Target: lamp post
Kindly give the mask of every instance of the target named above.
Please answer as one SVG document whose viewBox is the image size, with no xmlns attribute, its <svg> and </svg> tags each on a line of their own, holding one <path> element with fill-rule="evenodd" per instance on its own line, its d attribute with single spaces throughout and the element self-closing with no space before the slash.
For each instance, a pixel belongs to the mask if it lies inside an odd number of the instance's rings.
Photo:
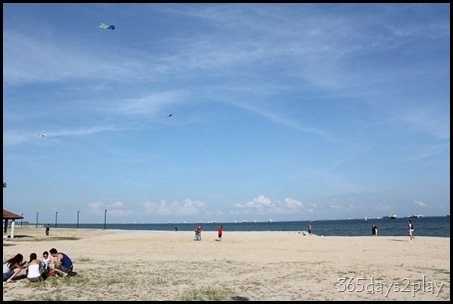
<svg viewBox="0 0 453 304">
<path fill-rule="evenodd" d="M 23 214 L 22 212 L 21 217 L 22 217 L 21 220 L 21 228 L 22 228 Z"/>
<path fill-rule="evenodd" d="M 79 227 L 79 212 L 81 211 L 77 211 L 77 230 Z"/>
<path fill-rule="evenodd" d="M 57 228 L 57 220 L 58 212 L 57 210 L 55 217 L 55 228 Z"/>
<path fill-rule="evenodd" d="M 38 220 L 39 212 L 37 212 L 36 217 L 36 229 L 38 226 Z"/>
<path fill-rule="evenodd" d="M 106 218 L 107 208 L 105 211 L 104 224 L 104 231 L 106 228 Z"/>
</svg>

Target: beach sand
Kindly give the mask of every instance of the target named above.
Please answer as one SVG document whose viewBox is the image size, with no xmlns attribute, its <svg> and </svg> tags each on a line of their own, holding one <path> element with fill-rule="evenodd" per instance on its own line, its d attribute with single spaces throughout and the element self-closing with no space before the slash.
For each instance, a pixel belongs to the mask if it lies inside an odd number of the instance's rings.
<svg viewBox="0 0 453 304">
<path fill-rule="evenodd" d="M 450 301 L 450 238 L 416 237 L 413 242 L 409 242 L 409 237 L 333 237 L 305 236 L 297 232 L 224 232 L 222 242 L 216 241 L 216 231 L 203 231 L 201 241 L 194 241 L 194 233 L 185 231 L 136 231 L 51 228 L 50 236 L 45 237 L 44 228 L 26 227 L 15 227 L 15 239 L 3 239 L 3 261 L 20 252 L 28 262 L 29 253 L 35 252 L 41 258 L 43 251 L 54 248 L 69 255 L 73 259 L 75 275 L 65 278 L 49 277 L 45 282 L 31 283 L 23 276 L 15 283 L 3 283 L 3 301 L 20 300 L 83 301 L 87 300 L 110 301 L 166 301 L 189 300 L 253 301 L 345 300 L 349 301 L 368 300 Z"/>
</svg>

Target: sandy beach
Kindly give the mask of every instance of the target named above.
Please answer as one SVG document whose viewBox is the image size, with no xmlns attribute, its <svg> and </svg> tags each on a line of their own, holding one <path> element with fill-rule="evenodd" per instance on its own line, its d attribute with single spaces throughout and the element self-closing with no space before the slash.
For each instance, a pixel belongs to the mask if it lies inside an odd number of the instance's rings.
<svg viewBox="0 0 453 304">
<path fill-rule="evenodd" d="M 20 252 L 28 262 L 29 253 L 35 252 L 41 258 L 43 251 L 54 248 L 69 255 L 73 259 L 75 275 L 65 278 L 50 277 L 43 282 L 31 283 L 23 275 L 14 283 L 3 283 L 3 301 L 37 301 L 175 301 L 180 300 L 261 301 L 388 300 L 429 301 L 450 301 L 450 238 L 418 237 L 411 243 L 408 237 L 331 237 L 305 236 L 296 232 L 232 232 L 224 231 L 223 240 L 219 242 L 215 231 L 202 232 L 202 241 L 194 241 L 194 233 L 183 231 L 125 231 L 119 230 L 51 229 L 50 236 L 45 236 L 44 228 L 26 227 L 15 227 L 15 239 L 3 239 L 3 261 Z"/>
</svg>

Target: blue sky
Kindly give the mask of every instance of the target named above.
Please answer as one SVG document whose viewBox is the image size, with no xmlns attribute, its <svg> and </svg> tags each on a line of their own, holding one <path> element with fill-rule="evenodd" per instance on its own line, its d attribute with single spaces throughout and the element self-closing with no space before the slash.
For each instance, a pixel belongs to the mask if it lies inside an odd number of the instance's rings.
<svg viewBox="0 0 453 304">
<path fill-rule="evenodd" d="M 7 187 L 3 189 L 3 207 L 33 223 L 39 211 L 39 221 L 53 223 L 57 211 L 59 223 L 74 223 L 79 210 L 81 223 L 103 222 L 105 209 L 110 223 L 224 222 L 248 220 L 277 221 L 382 217 L 394 212 L 400 217 L 415 213 L 444 216 L 450 212 L 450 4 L 38 4 L 10 4 L 3 4 L 3 174 Z M 101 29 L 100 23 L 116 25 L 116 30 Z"/>
</svg>

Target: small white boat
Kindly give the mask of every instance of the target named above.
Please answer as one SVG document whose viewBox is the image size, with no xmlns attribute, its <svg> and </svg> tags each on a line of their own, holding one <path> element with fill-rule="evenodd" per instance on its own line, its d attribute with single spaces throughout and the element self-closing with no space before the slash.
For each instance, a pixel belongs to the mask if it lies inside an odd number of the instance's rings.
<svg viewBox="0 0 453 304">
<path fill-rule="evenodd" d="M 411 218 L 421 218 L 425 217 L 421 214 L 416 213 L 410 216 L 408 217 Z"/>
<path fill-rule="evenodd" d="M 391 213 L 389 216 L 390 219 L 396 219 L 397 217 L 396 213 Z"/>
</svg>

